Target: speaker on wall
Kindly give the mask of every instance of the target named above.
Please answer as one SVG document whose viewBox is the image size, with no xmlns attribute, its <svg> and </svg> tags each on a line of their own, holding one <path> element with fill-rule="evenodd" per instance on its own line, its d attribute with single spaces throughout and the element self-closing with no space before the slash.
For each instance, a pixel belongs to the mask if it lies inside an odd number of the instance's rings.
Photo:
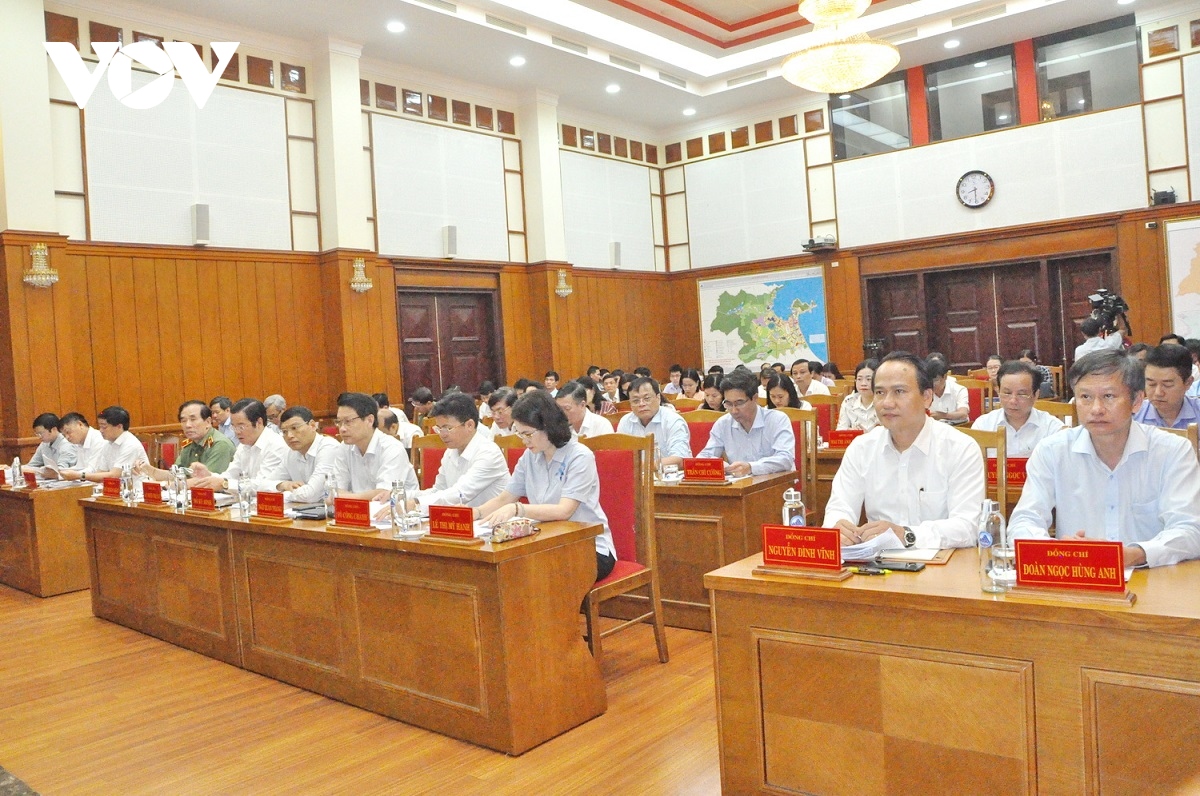
<svg viewBox="0 0 1200 796">
<path fill-rule="evenodd" d="M 209 205 L 205 204 L 193 204 L 191 207 L 191 216 L 193 239 L 194 244 L 200 246 L 208 245 L 210 242 L 210 222 Z"/>
<path fill-rule="evenodd" d="M 457 227 L 454 225 L 448 225 L 443 227 L 442 231 L 443 249 L 443 256 L 448 259 L 454 259 L 457 255 Z"/>
<path fill-rule="evenodd" d="M 621 243 L 618 241 L 612 241 L 610 244 L 610 266 L 617 269 L 621 264 Z"/>
</svg>

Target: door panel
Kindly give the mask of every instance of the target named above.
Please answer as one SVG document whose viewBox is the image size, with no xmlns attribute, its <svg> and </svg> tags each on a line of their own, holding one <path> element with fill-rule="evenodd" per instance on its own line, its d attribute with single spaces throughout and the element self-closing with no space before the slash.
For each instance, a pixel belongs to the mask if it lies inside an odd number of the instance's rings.
<svg viewBox="0 0 1200 796">
<path fill-rule="evenodd" d="M 438 395 L 441 391 L 440 363 L 436 335 L 436 295 L 427 293 L 398 293 L 398 318 L 403 384 L 408 393 L 421 386 L 428 386 Z"/>
<path fill-rule="evenodd" d="M 1040 264 L 1036 262 L 1006 266 L 995 270 L 998 348 L 991 353 L 999 353 L 1006 358 L 1015 358 L 1020 350 L 1028 348 L 1036 352 L 1048 348 L 1051 335 L 1052 306 Z"/>
<path fill-rule="evenodd" d="M 471 395 L 483 380 L 499 381 L 495 319 L 495 295 L 490 292 L 398 292 L 400 347 L 405 391 L 409 394 L 419 386 L 428 386 L 437 396 L 453 385 Z"/>
<path fill-rule="evenodd" d="M 945 354 L 952 370 L 956 372 L 982 367 L 987 357 L 996 345 L 995 299 L 991 269 L 969 269 L 928 275 L 926 281 L 928 294 L 936 311 L 932 315 L 931 346 Z"/>
<path fill-rule="evenodd" d="M 1118 287 L 1114 282 L 1110 254 L 1104 253 L 1058 260 L 1051 263 L 1056 266 L 1060 296 L 1061 327 L 1064 331 L 1060 359 L 1069 366 L 1074 361 L 1073 350 L 1085 339 L 1078 327 L 1082 320 L 1090 315 L 1092 309 L 1087 297 L 1103 286 L 1114 292 L 1119 292 Z"/>
<path fill-rule="evenodd" d="M 919 275 L 874 278 L 868 281 L 868 306 L 866 315 L 870 320 L 870 337 L 885 339 L 883 352 L 906 351 L 920 355 L 926 352 L 925 303 Z"/>
</svg>

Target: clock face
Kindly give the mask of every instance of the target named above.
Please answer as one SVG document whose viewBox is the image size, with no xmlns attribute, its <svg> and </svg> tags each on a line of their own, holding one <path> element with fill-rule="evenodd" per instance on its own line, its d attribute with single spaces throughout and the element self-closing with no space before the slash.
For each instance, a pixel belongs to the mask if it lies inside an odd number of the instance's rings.
<svg viewBox="0 0 1200 796">
<path fill-rule="evenodd" d="M 995 183 L 987 173 L 977 170 L 972 170 L 964 174 L 957 183 L 956 192 L 959 201 L 965 206 L 971 208 L 980 208 L 987 204 L 993 197 L 995 190 Z"/>
</svg>

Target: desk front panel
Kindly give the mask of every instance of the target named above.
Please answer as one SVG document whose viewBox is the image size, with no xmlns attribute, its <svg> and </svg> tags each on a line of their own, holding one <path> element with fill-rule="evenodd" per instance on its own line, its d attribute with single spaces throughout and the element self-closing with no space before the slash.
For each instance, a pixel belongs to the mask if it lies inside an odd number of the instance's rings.
<svg viewBox="0 0 1200 796">
<path fill-rule="evenodd" d="M 88 588 L 89 580 L 82 512 L 78 503 L 79 498 L 91 494 L 90 486 L 85 489 L 74 487 L 58 489 L 0 489 L 0 582 L 38 596 L 45 597 Z"/>
</svg>

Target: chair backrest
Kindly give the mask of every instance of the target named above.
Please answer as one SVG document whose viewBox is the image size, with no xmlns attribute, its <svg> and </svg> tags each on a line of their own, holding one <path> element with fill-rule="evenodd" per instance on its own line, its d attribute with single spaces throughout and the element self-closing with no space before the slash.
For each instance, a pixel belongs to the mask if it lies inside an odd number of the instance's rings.
<svg viewBox="0 0 1200 796">
<path fill-rule="evenodd" d="M 714 422 L 724 416 L 726 413 L 714 410 L 700 408 L 687 413 L 686 419 L 688 423 L 699 422 Z"/>
<path fill-rule="evenodd" d="M 600 503 L 608 519 L 618 560 L 634 561 L 652 567 L 655 560 L 654 519 L 654 464 L 653 457 L 654 443 L 653 436 L 639 437 L 622 434 L 612 434 L 580 440 L 595 454 L 600 483 Z"/>
<path fill-rule="evenodd" d="M 1185 429 L 1163 428 L 1163 430 L 1185 438 L 1189 441 L 1200 460 L 1200 432 L 1196 423 L 1191 423 Z"/>
<path fill-rule="evenodd" d="M 631 410 L 631 405 L 628 399 L 616 402 L 614 405 L 618 413 L 619 412 L 627 412 Z"/>
<path fill-rule="evenodd" d="M 816 460 L 819 414 L 816 409 L 809 410 L 786 408 L 776 410 L 784 413 L 791 421 L 795 438 L 796 449 L 795 456 L 796 468 L 802 480 L 802 494 L 806 508 L 814 508 L 817 496 L 816 491 L 817 477 Z"/>
<path fill-rule="evenodd" d="M 1068 426 L 1074 426 L 1078 424 L 1078 419 L 1075 404 L 1056 401 L 1042 400 L 1035 401 L 1034 407 L 1053 415 L 1061 420 Z"/>
<path fill-rule="evenodd" d="M 498 436 L 494 438 L 495 443 L 504 451 L 510 473 L 514 471 L 516 466 L 517 462 L 524 453 L 526 449 L 524 443 L 518 435 L 514 434 Z"/>
<path fill-rule="evenodd" d="M 989 450 L 994 450 L 995 454 L 997 481 L 992 499 L 998 502 L 1002 514 L 1007 516 L 1007 490 L 1008 484 L 1006 443 L 1007 435 L 1006 429 L 1002 428 L 996 431 L 989 431 L 977 430 L 965 427 L 956 427 L 960 432 L 969 436 L 976 441 L 981 450 L 986 472 L 989 456 Z"/>
<path fill-rule="evenodd" d="M 339 434 L 338 428 L 334 424 L 329 426 L 325 426 L 321 428 L 321 433 L 328 436 L 332 437 L 336 439 L 340 439 Z"/>
<path fill-rule="evenodd" d="M 698 456 L 701 451 L 707 446 L 711 433 L 714 421 L 698 421 L 696 422 L 688 421 L 688 428 L 690 436 L 690 444 L 693 456 Z"/>
<path fill-rule="evenodd" d="M 1056 366 L 1045 366 L 1051 375 L 1051 381 L 1053 385 L 1054 395 L 1059 398 L 1064 397 L 1064 370 L 1062 365 Z"/>
<path fill-rule="evenodd" d="M 681 396 L 671 402 L 678 412 L 683 413 L 699 409 L 703 405 L 703 401 L 698 399 L 691 399 Z"/>
<path fill-rule="evenodd" d="M 182 441 L 178 435 L 161 435 L 158 439 L 159 454 L 162 468 L 168 469 L 172 467 L 177 459 L 181 446 Z"/>
<path fill-rule="evenodd" d="M 440 464 L 446 448 L 445 444 L 438 435 L 424 435 L 412 438 L 411 449 L 411 461 L 421 489 L 428 489 L 432 487 L 440 468 Z"/>
<path fill-rule="evenodd" d="M 986 368 L 978 368 L 967 371 L 967 378 L 975 380 L 988 380 L 988 373 Z"/>
<path fill-rule="evenodd" d="M 968 389 L 968 420 L 973 421 L 991 409 L 993 394 L 993 386 L 991 381 L 966 378 L 958 378 L 958 384 Z"/>
<path fill-rule="evenodd" d="M 763 396 L 759 395 L 761 396 L 756 396 L 755 400 L 759 406 L 764 407 L 768 406 L 768 400 L 767 396 Z"/>
<path fill-rule="evenodd" d="M 808 401 L 815 411 L 817 418 L 817 426 L 822 436 L 828 438 L 830 431 L 836 429 L 841 404 L 844 398 L 836 395 L 816 395 L 806 396 L 802 400 Z"/>
<path fill-rule="evenodd" d="M 621 419 L 632 412 L 629 411 L 618 411 L 618 412 L 602 416 L 610 422 L 615 430 L 619 425 Z"/>
</svg>

